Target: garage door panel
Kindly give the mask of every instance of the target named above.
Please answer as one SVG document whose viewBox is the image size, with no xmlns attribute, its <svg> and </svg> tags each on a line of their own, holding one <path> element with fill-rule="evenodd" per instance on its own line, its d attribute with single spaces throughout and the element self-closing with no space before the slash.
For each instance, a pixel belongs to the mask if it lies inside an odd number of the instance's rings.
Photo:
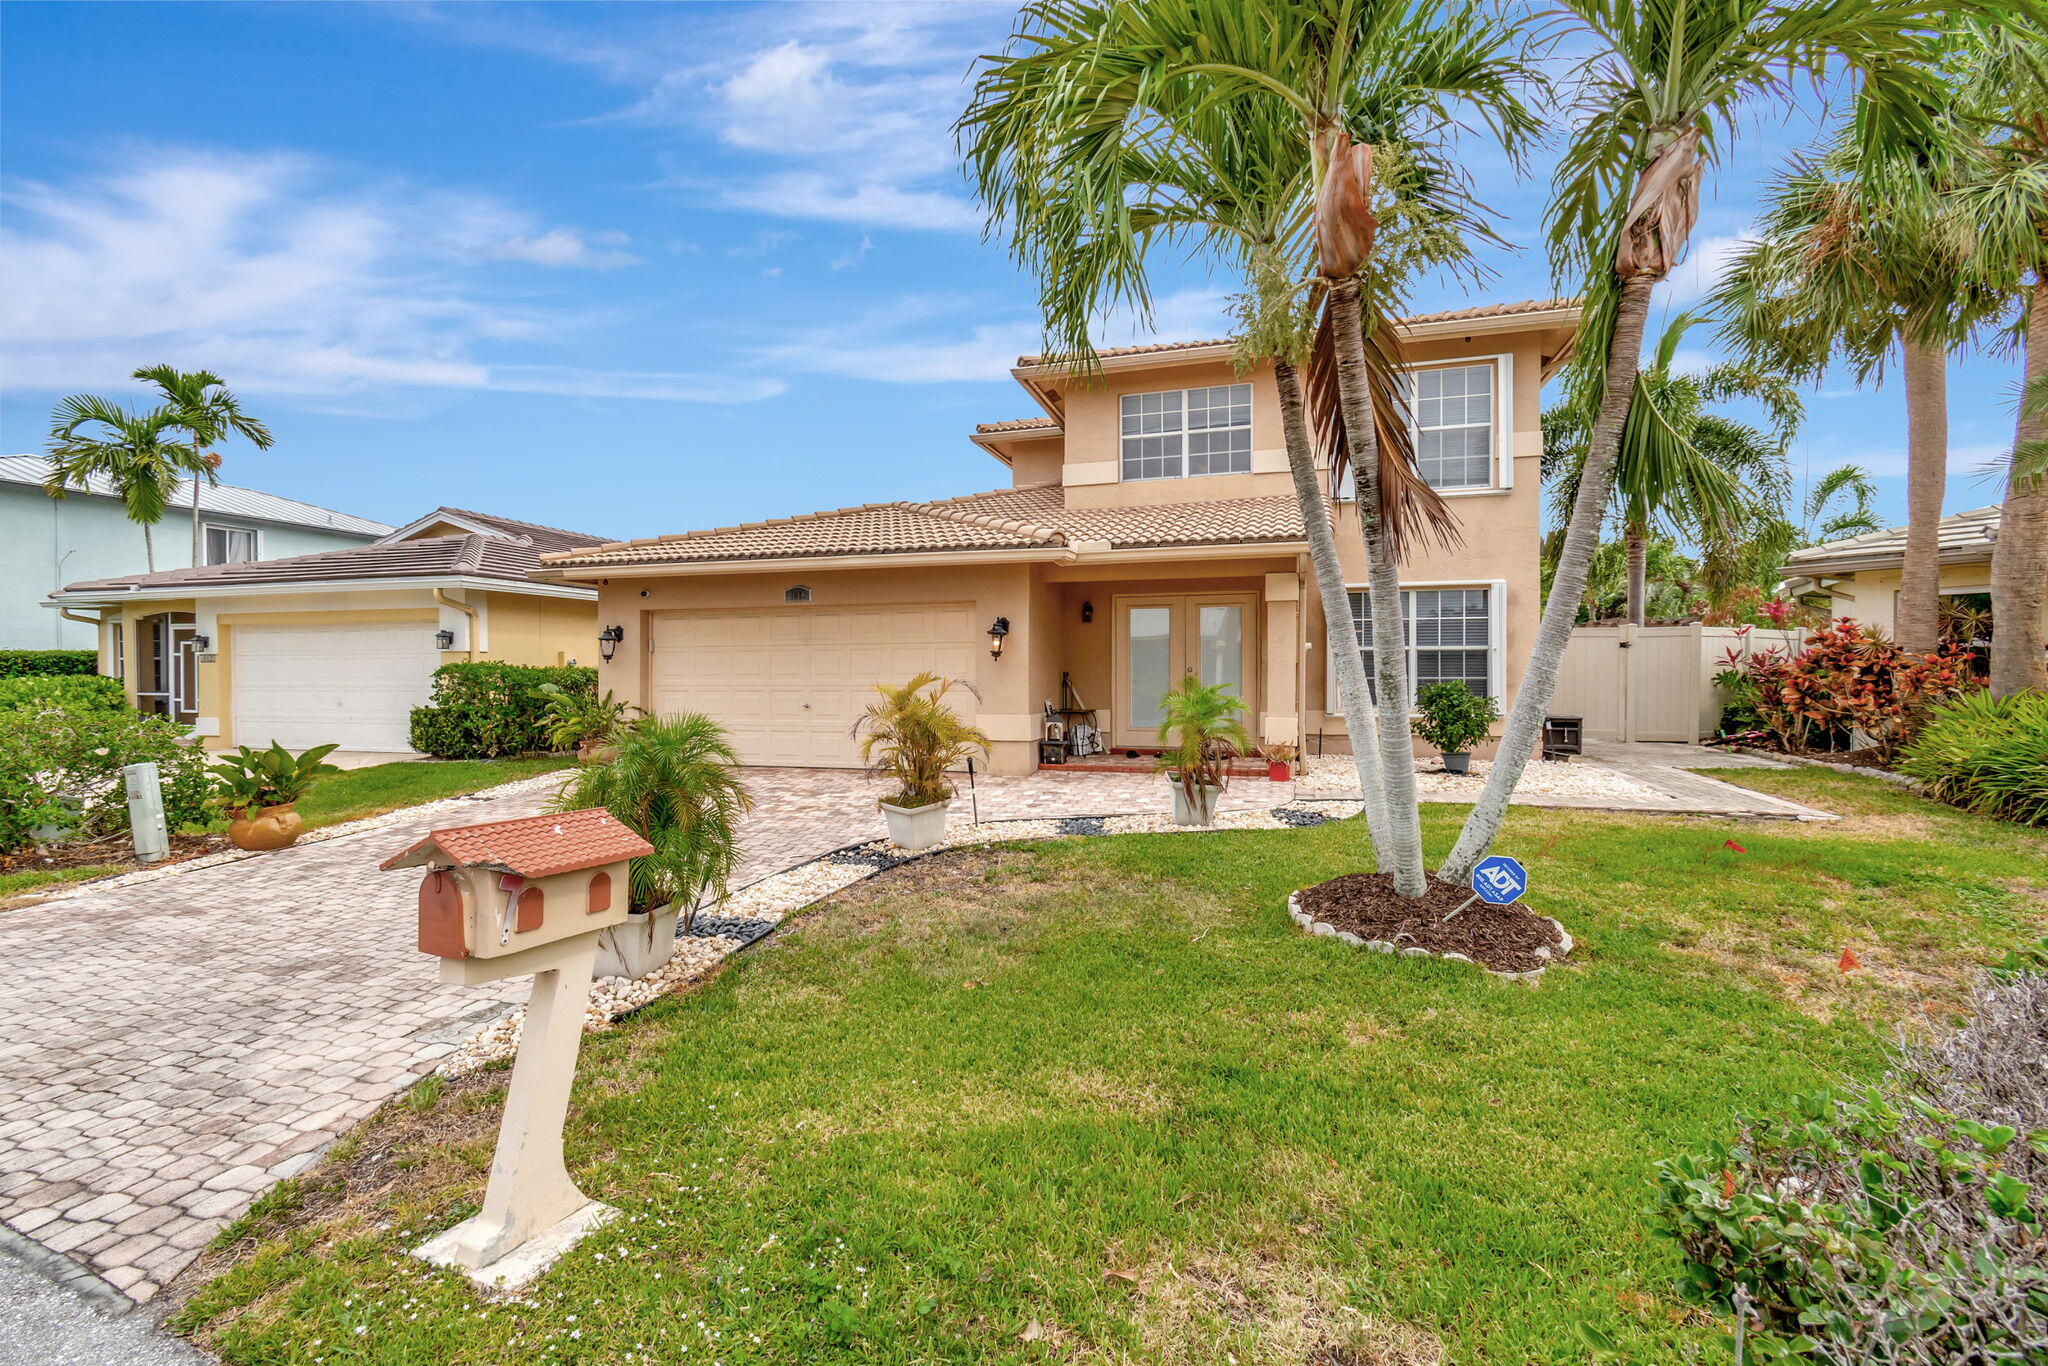
<svg viewBox="0 0 2048 1366">
<path fill-rule="evenodd" d="M 259 747 L 275 742 L 296 750 L 332 742 L 346 749 L 407 750 L 410 709 L 427 701 L 438 653 L 431 644 L 431 627 L 423 623 L 352 623 L 348 624 L 235 628 L 231 656 L 234 741 Z"/>
<path fill-rule="evenodd" d="M 652 620 L 651 707 L 662 715 L 688 710 L 705 712 L 725 725 L 744 761 L 755 764 L 840 767 L 859 764 L 852 724 L 873 699 L 876 682 L 898 684 L 926 670 L 947 677 L 971 676 L 978 637 L 969 604 L 885 607 L 758 609 L 660 614 Z M 974 716 L 974 698 L 956 693 L 963 715 Z"/>
</svg>

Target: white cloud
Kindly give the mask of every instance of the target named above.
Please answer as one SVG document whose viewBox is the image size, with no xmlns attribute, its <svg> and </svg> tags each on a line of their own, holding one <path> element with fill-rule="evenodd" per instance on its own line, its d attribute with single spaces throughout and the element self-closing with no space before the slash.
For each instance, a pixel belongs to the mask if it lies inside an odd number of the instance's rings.
<svg viewBox="0 0 2048 1366">
<path fill-rule="evenodd" d="M 720 197 L 731 206 L 783 216 L 836 221 L 868 227 L 926 230 L 978 231 L 983 221 L 980 210 L 964 198 L 939 191 L 906 188 L 879 180 L 850 182 L 817 172 L 800 171 L 768 176 L 724 188 Z"/>
<path fill-rule="evenodd" d="M 1042 339 L 1039 323 L 1025 318 L 963 323 L 962 316 L 981 306 L 978 300 L 910 297 L 849 324 L 807 330 L 756 352 L 763 361 L 780 368 L 884 382 L 907 383 L 980 382 L 1004 380 L 1021 355 L 1038 353 Z M 1206 339 L 1228 334 L 1227 297 L 1221 290 L 1189 289 L 1159 299 L 1148 327 L 1126 314 L 1111 315 L 1095 329 L 1097 345 L 1104 348 L 1161 341 Z"/>
<path fill-rule="evenodd" d="M 496 363 L 487 354 L 508 344 L 545 342 L 582 323 L 572 314 L 540 311 L 488 277 L 513 265 L 607 269 L 630 263 L 622 234 L 549 227 L 492 198 L 396 186 L 348 187 L 335 169 L 302 157 L 150 152 L 97 179 L 61 185 L 29 184 L 12 193 L 0 250 L 9 263 L 11 286 L 0 299 L 0 382 L 13 391 L 104 389 L 139 366 L 161 362 L 216 369 L 242 390 L 313 394 L 405 388 L 497 389 L 582 395 L 745 403 L 774 392 L 759 377 L 632 373 Z"/>
<path fill-rule="evenodd" d="M 1754 237 L 1745 234 L 1705 237 L 1692 243 L 1684 259 L 1658 287 L 1655 295 L 1658 305 L 1684 304 L 1702 298 L 1718 285 L 1738 254 L 1754 242 Z"/>
</svg>

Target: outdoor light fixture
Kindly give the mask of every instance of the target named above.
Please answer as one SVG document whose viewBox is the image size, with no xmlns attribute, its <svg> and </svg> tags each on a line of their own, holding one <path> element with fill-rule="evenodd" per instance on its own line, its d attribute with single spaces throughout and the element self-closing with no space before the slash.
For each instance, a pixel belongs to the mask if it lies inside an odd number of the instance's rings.
<svg viewBox="0 0 2048 1366">
<path fill-rule="evenodd" d="M 191 639 L 195 652 L 203 654 L 212 651 L 212 642 L 210 636 L 202 634 L 195 634 Z"/>
<path fill-rule="evenodd" d="M 609 663 L 613 658 L 618 645 L 624 638 L 623 626 L 614 625 L 604 628 L 599 634 L 598 638 L 602 660 Z"/>
<path fill-rule="evenodd" d="M 453 631 L 448 629 L 437 630 L 435 637 L 437 648 L 442 651 L 452 650 L 454 646 L 455 636 Z"/>
<path fill-rule="evenodd" d="M 1010 624 L 1007 617 L 997 617 L 988 631 L 991 659 L 1000 660 L 1004 647 L 1004 640 L 1010 630 Z"/>
<path fill-rule="evenodd" d="M 1093 616 L 1093 610 L 1092 601 L 1084 601 L 1081 607 L 1081 620 L 1084 624 L 1092 622 Z"/>
</svg>

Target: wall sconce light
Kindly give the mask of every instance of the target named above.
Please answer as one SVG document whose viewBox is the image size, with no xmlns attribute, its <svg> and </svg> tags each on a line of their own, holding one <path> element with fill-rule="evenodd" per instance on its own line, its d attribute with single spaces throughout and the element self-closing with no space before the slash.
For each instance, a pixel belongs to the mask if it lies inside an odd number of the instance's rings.
<svg viewBox="0 0 2048 1366">
<path fill-rule="evenodd" d="M 1093 616 L 1093 610 L 1092 601 L 1084 601 L 1081 607 L 1081 620 L 1084 624 L 1092 622 Z"/>
<path fill-rule="evenodd" d="M 614 625 L 605 628 L 600 632 L 598 638 L 602 660 L 606 662 L 612 661 L 618 645 L 624 638 L 623 626 Z"/>
<path fill-rule="evenodd" d="M 195 652 L 202 654 L 209 653 L 212 649 L 211 637 L 203 634 L 194 634 L 191 639 Z"/>
<path fill-rule="evenodd" d="M 988 631 L 991 658 L 999 661 L 1003 653 L 1005 637 L 1010 633 L 1010 624 L 1007 617 L 997 617 Z"/>
<path fill-rule="evenodd" d="M 455 639 L 454 631 L 447 629 L 441 629 L 436 632 L 435 638 L 437 649 L 444 651 L 453 650 Z"/>
</svg>

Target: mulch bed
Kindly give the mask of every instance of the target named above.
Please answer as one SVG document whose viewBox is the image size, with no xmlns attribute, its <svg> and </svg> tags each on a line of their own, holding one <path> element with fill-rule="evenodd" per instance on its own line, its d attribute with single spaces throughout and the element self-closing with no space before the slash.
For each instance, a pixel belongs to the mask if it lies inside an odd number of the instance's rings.
<svg viewBox="0 0 2048 1366">
<path fill-rule="evenodd" d="M 132 840 L 125 834 L 94 841 L 69 842 L 0 857 L 0 873 L 51 871 L 106 865 L 132 870 L 136 865 Z M 215 833 L 180 833 L 169 836 L 170 852 L 164 860 L 149 866 L 160 867 L 217 852 L 228 847 L 226 836 Z"/>
<path fill-rule="evenodd" d="M 1535 953 L 1539 947 L 1559 948 L 1563 943 L 1556 926 L 1518 902 L 1500 907 L 1476 900 L 1448 922 L 1442 918 L 1473 895 L 1468 887 L 1430 876 L 1424 896 L 1406 899 L 1394 893 L 1390 874 L 1348 874 L 1300 891 L 1298 906 L 1314 920 L 1369 941 L 1386 941 L 1400 948 L 1418 947 L 1434 953 L 1458 953 L 1499 972 L 1529 972 L 1556 960 Z"/>
</svg>

